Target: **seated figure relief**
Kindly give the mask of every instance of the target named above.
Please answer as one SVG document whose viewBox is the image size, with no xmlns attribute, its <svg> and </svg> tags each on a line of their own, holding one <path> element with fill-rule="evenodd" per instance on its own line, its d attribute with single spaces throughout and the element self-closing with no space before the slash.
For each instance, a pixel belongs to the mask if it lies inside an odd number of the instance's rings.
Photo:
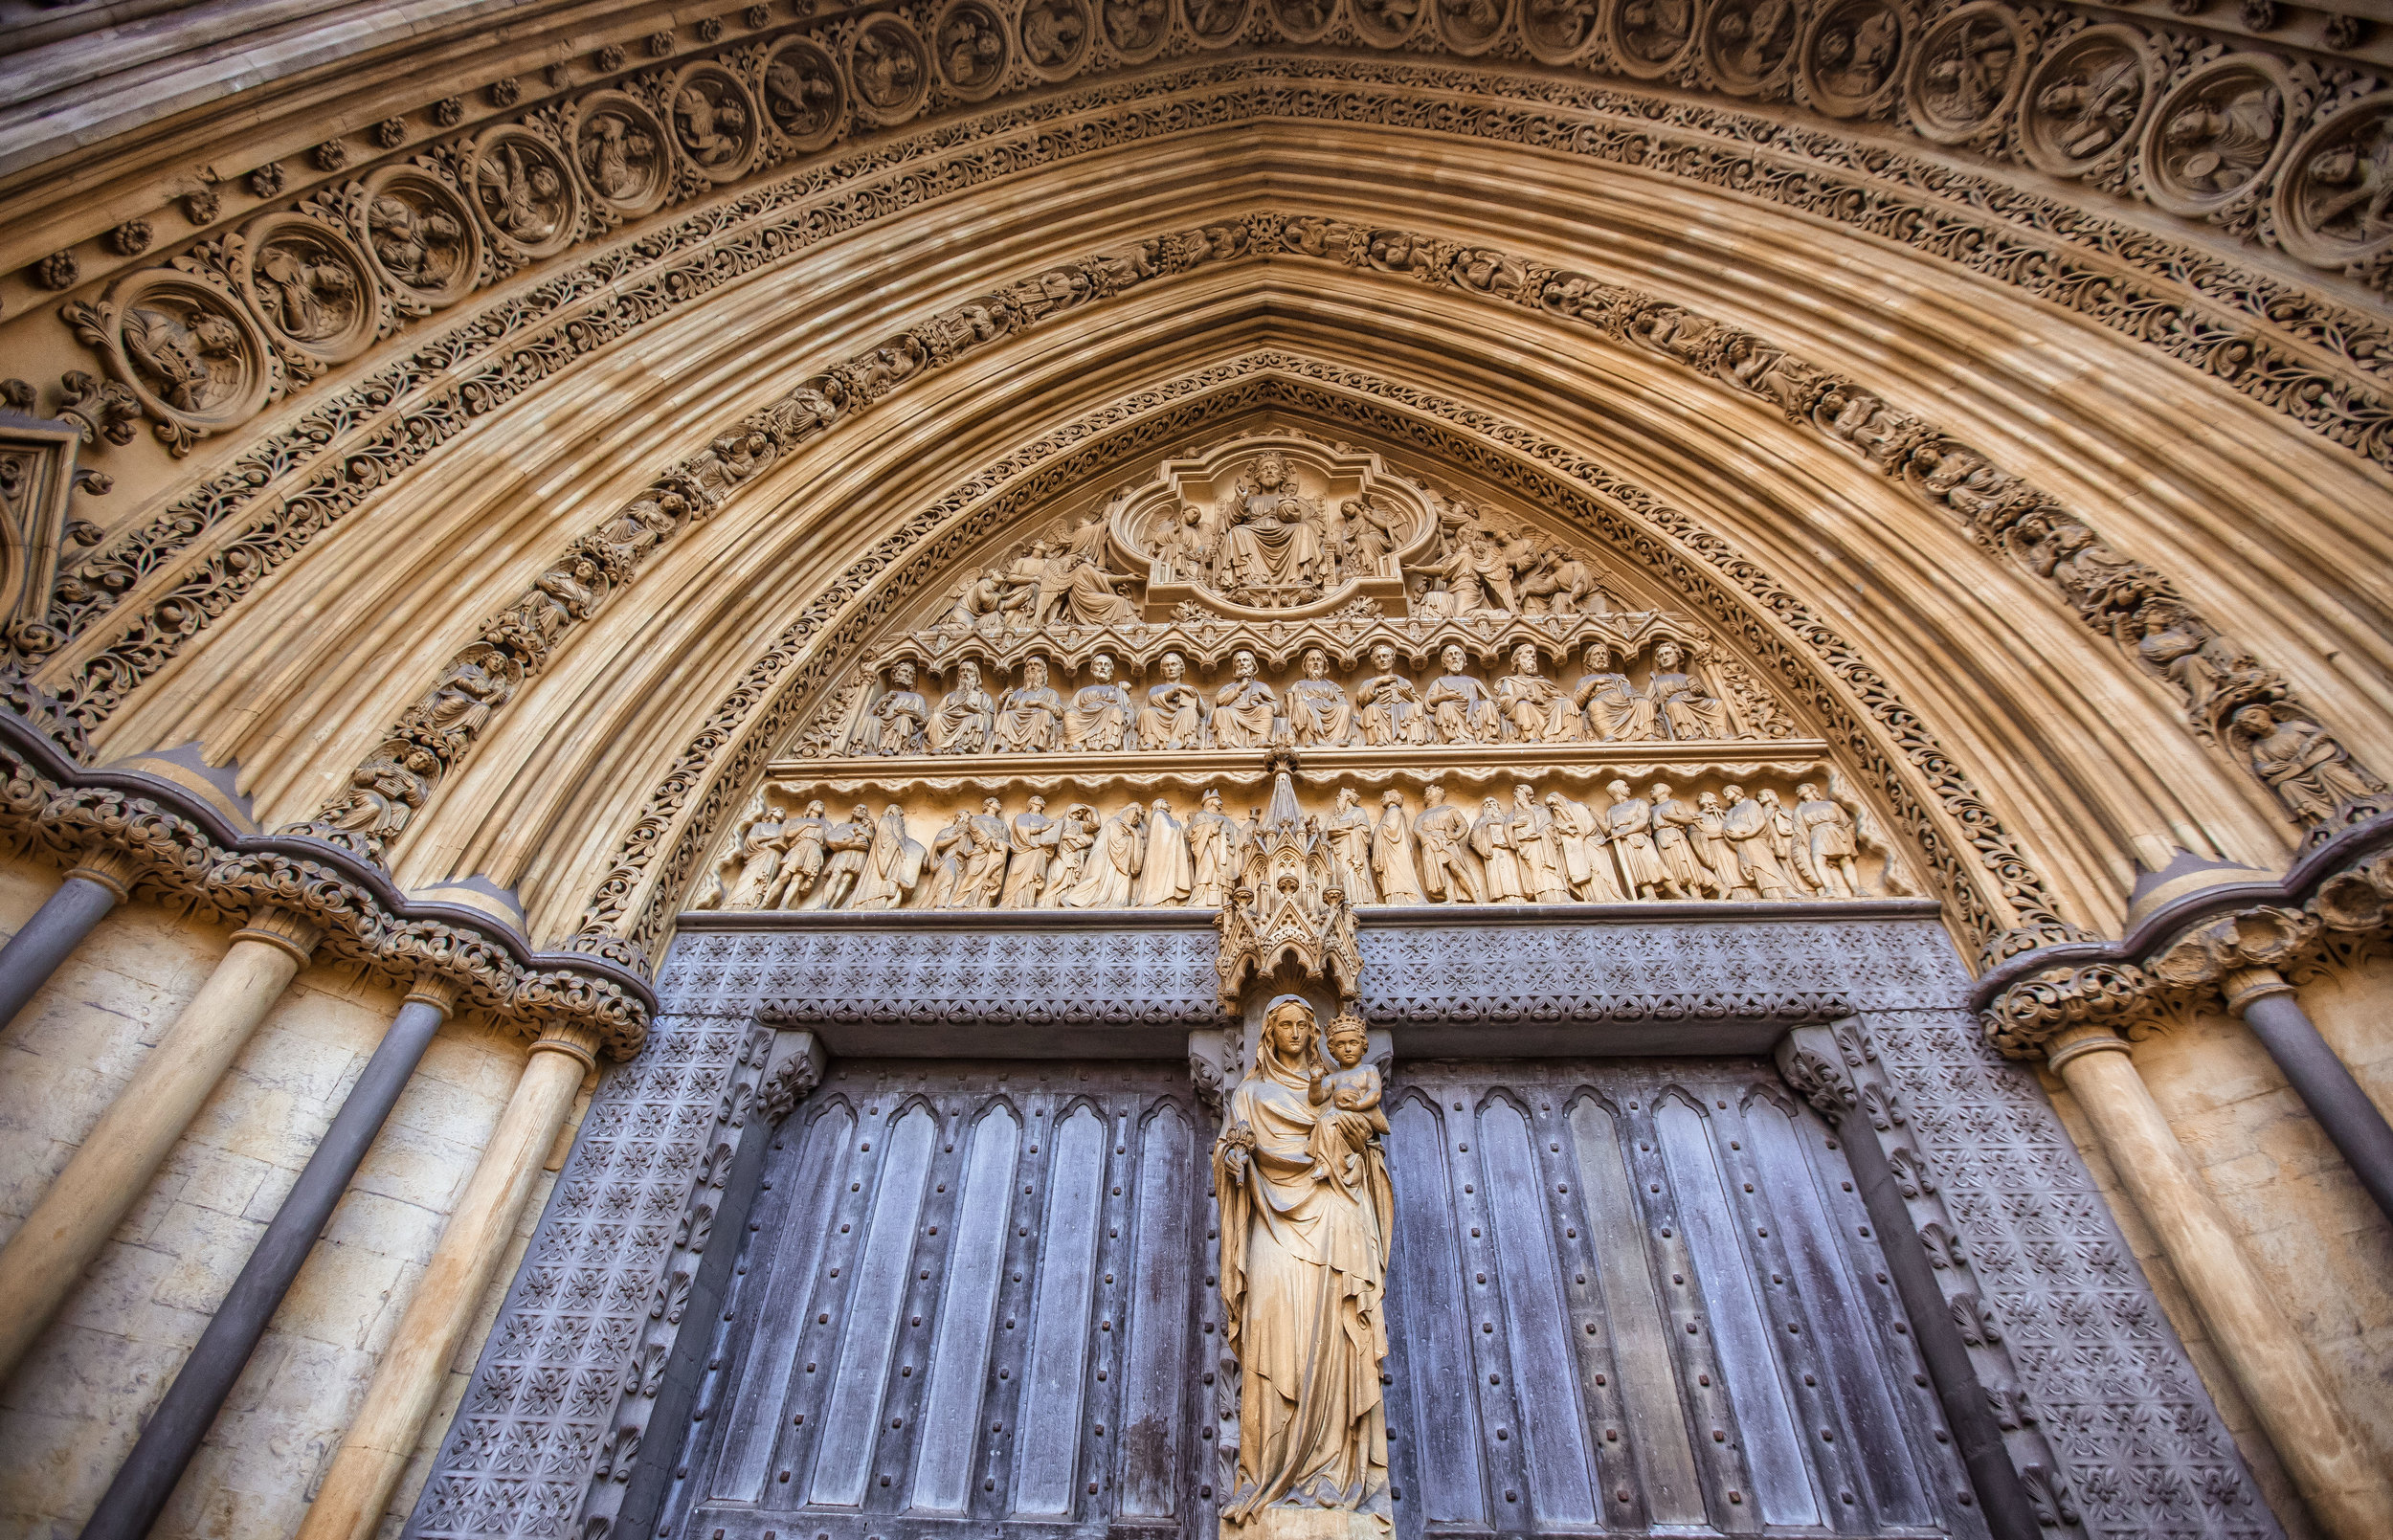
<svg viewBox="0 0 2393 1540">
<path fill-rule="evenodd" d="M 1782 788 L 1733 781 L 1691 791 L 1659 780 L 1639 790 L 1618 777 L 1599 795 L 1519 779 L 1449 798 L 1447 783 L 1388 789 L 1370 799 L 1353 784 L 1337 785 L 1319 811 L 1303 814 L 1305 837 L 1319 845 L 1325 881 L 1357 906 L 1438 904 L 1607 904 L 1696 900 L 1758 904 L 1871 898 L 1865 859 L 1893 874 L 1893 860 L 1824 777 Z M 1111 806 L 1074 801 L 1051 816 L 1047 797 L 1028 794 L 1013 812 L 997 794 L 927 814 L 893 800 L 876 816 L 864 803 L 836 820 L 795 783 L 776 782 L 756 795 L 725 842 L 693 909 L 832 910 L 1220 907 L 1247 881 L 1246 859 L 1267 835 L 1262 811 L 1225 812 L 1220 787 L 1202 786 L 1194 808 L 1171 795 L 1124 794 Z"/>
</svg>

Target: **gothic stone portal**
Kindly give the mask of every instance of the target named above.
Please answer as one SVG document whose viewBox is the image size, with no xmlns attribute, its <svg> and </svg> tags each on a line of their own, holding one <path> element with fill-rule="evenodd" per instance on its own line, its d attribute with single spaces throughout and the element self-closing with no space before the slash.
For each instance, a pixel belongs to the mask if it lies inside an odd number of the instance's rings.
<svg viewBox="0 0 2393 1540">
<path fill-rule="evenodd" d="M 1252 1051 L 1218 1014 L 1210 926 L 1162 913 L 1030 927 L 991 916 L 687 916 L 660 985 L 667 1003 L 647 1050 L 602 1083 L 407 1531 L 424 1539 L 541 1532 L 763 1540 L 1168 1535 L 1215 1540 L 1236 1454 L 1238 1366 L 1223 1352 L 1215 1212 L 1205 1174 L 1225 1073 Z M 1398 1538 L 1553 1532 L 1979 1534 L 1983 1530 L 1834 1132 L 1772 1070 L 1767 1051 L 1793 1021 L 1846 1020 L 1907 1113 L 1889 1147 L 1945 1295 L 2031 1486 L 2098 1535 L 2273 1535 L 2275 1528 L 2083 1165 L 2033 1081 L 1988 1051 L 1959 1002 L 1967 981 L 1930 904 L 1870 905 L 1385 911 L 1363 926 L 1364 1016 L 1396 1044 L 1384 1099 L 1397 1207 L 1387 1300 L 1390 1507 Z M 801 1038 L 831 1056 L 820 1084 L 782 1072 Z"/>
</svg>

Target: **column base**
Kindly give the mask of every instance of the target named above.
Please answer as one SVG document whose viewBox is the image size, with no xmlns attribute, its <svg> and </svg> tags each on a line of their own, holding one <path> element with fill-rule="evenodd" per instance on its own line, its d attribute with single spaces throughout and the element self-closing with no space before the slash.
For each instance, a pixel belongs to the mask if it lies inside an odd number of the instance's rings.
<svg viewBox="0 0 2393 1540">
<path fill-rule="evenodd" d="M 1220 1540 L 1388 1540 L 1392 1529 L 1386 1518 L 1351 1509 L 1287 1507 L 1270 1507 L 1258 1511 L 1245 1525 L 1234 1525 L 1224 1518 L 1219 1527 Z"/>
</svg>

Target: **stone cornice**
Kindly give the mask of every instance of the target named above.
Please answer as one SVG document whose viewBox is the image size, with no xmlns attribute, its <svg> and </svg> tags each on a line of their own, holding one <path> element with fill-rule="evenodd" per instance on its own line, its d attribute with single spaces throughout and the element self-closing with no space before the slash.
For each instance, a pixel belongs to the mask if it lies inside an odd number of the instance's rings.
<svg viewBox="0 0 2393 1540">
<path fill-rule="evenodd" d="M 1989 1038 L 2005 1055 L 2037 1058 L 2055 1036 L 2075 1026 L 2108 1026 L 2133 1038 L 2146 1035 L 2186 1008 L 2218 1008 L 2233 1002 L 2238 972 L 2287 970 L 2307 962 L 2333 941 L 2377 937 L 2393 929 L 2393 815 L 2343 830 L 2295 861 L 2284 875 L 2204 885 L 2148 910 L 2120 940 L 2056 945 L 2010 959 L 1987 971 L 1973 988 L 1971 1001 Z"/>
<path fill-rule="evenodd" d="M 512 1021 L 531 1037 L 563 1020 L 594 1033 L 613 1058 L 629 1059 L 643 1043 L 655 993 L 639 973 L 583 953 L 536 953 L 520 934 L 467 907 L 409 898 L 379 869 L 323 840 L 240 832 L 208 803 L 157 775 L 78 766 L 16 711 L 0 708 L 0 835 L 66 863 L 103 851 L 115 856 L 134 894 L 186 904 L 210 917 L 246 918 L 280 908 L 322 928 L 314 955 L 352 964 L 400 989 L 428 974 L 453 987 L 458 1002 Z"/>
</svg>

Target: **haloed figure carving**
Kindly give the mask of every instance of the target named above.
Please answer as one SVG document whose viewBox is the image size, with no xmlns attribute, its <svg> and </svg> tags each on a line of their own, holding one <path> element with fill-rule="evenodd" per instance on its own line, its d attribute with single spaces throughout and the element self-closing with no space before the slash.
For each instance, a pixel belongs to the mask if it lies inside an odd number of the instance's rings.
<svg viewBox="0 0 2393 1540">
<path fill-rule="evenodd" d="M 1385 1533 L 1392 1529 L 1381 1372 L 1388 1343 L 1383 1304 L 1394 1201 L 1378 1132 L 1386 1126 L 1371 1083 L 1350 1065 L 1361 1057 L 1347 1036 L 1360 1036 L 1360 1021 L 1339 1019 L 1340 1048 L 1352 1054 L 1335 1072 L 1323 1062 L 1312 1008 L 1301 996 L 1282 995 L 1267 1007 L 1250 1074 L 1232 1092 L 1212 1165 L 1220 1219 L 1220 1277 L 1225 1346 L 1239 1357 L 1241 1377 L 1236 1484 L 1222 1516 L 1224 1530 L 1273 1535 L 1272 1509 L 1345 1510 Z"/>
</svg>

